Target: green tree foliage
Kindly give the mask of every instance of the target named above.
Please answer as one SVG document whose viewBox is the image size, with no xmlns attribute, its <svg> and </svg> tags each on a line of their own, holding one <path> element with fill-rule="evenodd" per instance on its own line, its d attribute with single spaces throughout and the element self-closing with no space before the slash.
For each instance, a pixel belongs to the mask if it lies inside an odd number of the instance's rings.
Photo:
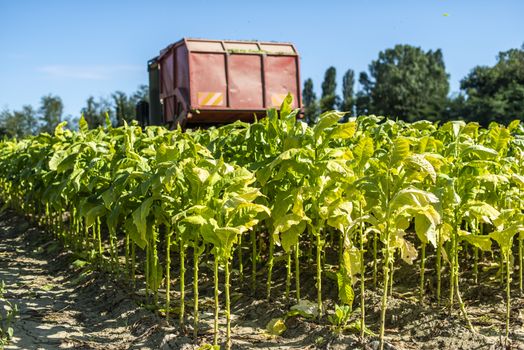
<svg viewBox="0 0 524 350">
<path fill-rule="evenodd" d="M 342 99 L 340 105 L 340 110 L 346 112 L 352 112 L 355 101 L 354 100 L 354 81 L 355 83 L 354 75 L 354 71 L 349 68 L 343 76 L 342 87 Z"/>
<path fill-rule="evenodd" d="M 369 67 L 369 76 L 361 74 L 360 78 L 363 94 L 360 94 L 359 111 L 368 104 L 369 108 L 368 113 L 400 118 L 409 121 L 413 121 L 423 118 L 435 120 L 439 117 L 444 108 L 449 90 L 448 74 L 446 72 L 441 50 L 424 52 L 421 48 L 408 45 L 397 45 L 393 49 L 389 49 L 380 52 L 377 60 L 372 61 Z"/>
<path fill-rule="evenodd" d="M 497 62 L 493 67 L 481 66 L 475 67 L 461 82 L 461 88 L 467 95 L 467 99 L 465 103 L 465 113 L 468 120 L 476 120 L 486 125 L 493 121 L 508 124 L 512 119 L 524 117 L 524 45 L 519 49 L 511 49 L 504 52 L 500 52 L 497 58 Z"/>
<path fill-rule="evenodd" d="M 105 124 L 106 116 L 107 114 L 111 119 L 112 113 L 112 107 L 110 103 L 107 99 L 99 98 L 97 102 L 92 95 L 86 101 L 86 106 L 81 109 L 81 113 L 90 128 L 95 128 L 101 126 Z"/>
<path fill-rule="evenodd" d="M 361 89 L 356 93 L 355 100 L 355 107 L 357 116 L 368 115 L 370 108 L 370 95 L 371 95 L 369 78 L 366 72 L 361 72 L 359 75 L 359 82 Z"/>
<path fill-rule="evenodd" d="M 342 99 L 340 103 L 339 110 L 346 112 L 350 112 L 344 116 L 345 120 L 353 113 L 353 109 L 355 104 L 354 93 L 354 71 L 349 68 L 343 76 L 342 87 Z"/>
<path fill-rule="evenodd" d="M 302 94 L 304 109 L 304 114 L 305 122 L 311 125 L 315 123 L 318 117 L 319 113 L 319 108 L 316 95 L 313 88 L 313 82 L 311 77 L 304 82 L 304 86 Z"/>
<path fill-rule="evenodd" d="M 120 126 L 124 124 L 124 121 L 128 123 L 135 119 L 135 113 L 136 105 L 140 100 L 148 101 L 149 97 L 148 98 L 149 91 L 147 85 L 140 85 L 137 91 L 130 95 L 126 95 L 126 93 L 119 91 L 114 92 L 111 96 L 114 106 L 116 125 Z"/>
<path fill-rule="evenodd" d="M 33 134 L 37 131 L 38 123 L 36 112 L 31 105 L 24 105 L 20 111 L 16 111 L 10 112 L 7 108 L 0 112 L 0 136 L 15 137 L 21 137 Z"/>
<path fill-rule="evenodd" d="M 330 110 L 334 110 L 339 103 L 339 96 L 336 95 L 336 71 L 335 67 L 331 66 L 326 70 L 324 80 L 322 84 L 322 94 L 320 102 L 320 109 L 321 113 L 323 113 Z"/>
<path fill-rule="evenodd" d="M 63 107 L 62 99 L 58 96 L 49 94 L 41 98 L 41 105 L 39 109 L 39 119 L 42 124 L 40 128 L 40 132 L 46 132 L 50 133 L 54 132 L 55 127 L 62 121 Z"/>
</svg>

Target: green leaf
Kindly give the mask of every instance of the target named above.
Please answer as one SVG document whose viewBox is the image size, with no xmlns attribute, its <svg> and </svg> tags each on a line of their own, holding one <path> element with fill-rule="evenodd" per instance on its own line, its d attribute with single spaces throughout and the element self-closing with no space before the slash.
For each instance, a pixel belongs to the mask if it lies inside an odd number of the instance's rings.
<svg viewBox="0 0 524 350">
<path fill-rule="evenodd" d="M 269 333 L 276 336 L 280 336 L 287 328 L 283 319 L 281 318 L 272 318 L 268 324 L 267 323 L 266 329 Z"/>
<path fill-rule="evenodd" d="M 415 217 L 415 230 L 419 238 L 422 242 L 426 244 L 429 242 L 435 247 L 437 246 L 437 239 L 436 226 L 432 220 L 427 216 L 423 214 L 416 214 Z"/>
<path fill-rule="evenodd" d="M 391 152 L 391 156 L 390 161 L 391 165 L 394 166 L 396 165 L 407 158 L 410 154 L 410 144 L 409 139 L 408 139 L 404 137 L 397 137 L 393 142 L 393 148 Z"/>
<path fill-rule="evenodd" d="M 82 133 L 86 134 L 88 132 L 89 128 L 88 124 L 84 117 L 83 112 L 79 121 L 79 131 Z"/>
<path fill-rule="evenodd" d="M 429 161 L 425 159 L 423 155 L 417 154 L 413 154 L 406 159 L 406 164 L 417 171 L 429 176 L 432 182 L 435 183 L 437 175 L 435 170 L 433 166 Z"/>
<path fill-rule="evenodd" d="M 475 235 L 461 230 L 459 233 L 461 239 L 478 248 L 482 250 L 483 251 L 491 251 L 491 247 L 492 243 L 489 235 Z"/>
<path fill-rule="evenodd" d="M 315 140 L 318 140 L 321 136 L 324 130 L 332 126 L 338 122 L 346 113 L 333 111 L 329 111 L 322 114 L 319 118 L 319 122 L 313 127 L 314 137 Z"/>
<path fill-rule="evenodd" d="M 467 158 L 465 157 L 481 160 L 487 160 L 492 159 L 498 157 L 498 152 L 490 148 L 486 147 L 482 145 L 475 144 L 467 147 L 463 150 L 461 154 L 461 158 Z"/>
<path fill-rule="evenodd" d="M 318 305 L 315 303 L 305 299 L 301 299 L 298 303 L 299 304 L 293 305 L 289 310 L 296 311 L 302 316 L 308 318 L 316 318 L 318 315 Z"/>
<path fill-rule="evenodd" d="M 153 203 L 153 198 L 151 197 L 143 201 L 140 206 L 132 213 L 133 221 L 142 240 L 147 241 L 146 236 L 147 238 L 147 231 L 148 223 L 147 219 L 151 210 L 151 207 Z"/>
<path fill-rule="evenodd" d="M 352 138 L 355 133 L 356 129 L 356 123 L 354 122 L 348 122 L 340 124 L 339 124 L 333 128 L 329 136 L 329 138 L 334 139 L 345 139 Z"/>
</svg>

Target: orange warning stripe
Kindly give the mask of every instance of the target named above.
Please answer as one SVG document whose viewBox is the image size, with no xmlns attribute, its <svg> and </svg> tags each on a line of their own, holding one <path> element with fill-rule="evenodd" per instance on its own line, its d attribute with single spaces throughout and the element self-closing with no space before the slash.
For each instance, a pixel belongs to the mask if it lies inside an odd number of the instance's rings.
<svg viewBox="0 0 524 350">
<path fill-rule="evenodd" d="M 201 106 L 219 106 L 223 105 L 223 94 L 219 92 L 198 92 L 198 104 Z"/>
</svg>

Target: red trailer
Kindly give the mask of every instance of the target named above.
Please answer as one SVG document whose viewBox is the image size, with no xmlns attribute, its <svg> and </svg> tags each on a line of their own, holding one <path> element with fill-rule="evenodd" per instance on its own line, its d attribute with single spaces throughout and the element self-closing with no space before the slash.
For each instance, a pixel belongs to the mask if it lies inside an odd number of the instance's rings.
<svg viewBox="0 0 524 350">
<path fill-rule="evenodd" d="M 301 108 L 299 56 L 294 44 L 271 42 L 189 39 L 184 38 L 161 51 L 159 56 L 148 62 L 150 89 L 149 124 L 167 124 L 172 127 L 179 125 L 184 127 L 223 124 L 239 120 L 250 122 L 256 117 L 264 117 L 266 108 L 279 107 L 287 94 L 292 93 L 294 108 Z"/>
</svg>

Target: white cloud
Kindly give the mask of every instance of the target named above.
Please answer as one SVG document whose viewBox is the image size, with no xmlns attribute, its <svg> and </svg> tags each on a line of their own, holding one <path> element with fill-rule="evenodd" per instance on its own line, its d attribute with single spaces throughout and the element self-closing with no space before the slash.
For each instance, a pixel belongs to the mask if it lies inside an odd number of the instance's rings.
<svg viewBox="0 0 524 350">
<path fill-rule="evenodd" d="M 89 65 L 85 66 L 75 65 L 45 65 L 47 66 L 38 67 L 36 71 L 43 73 L 52 78 L 60 78 L 84 80 L 106 80 L 111 78 L 115 75 L 124 72 L 133 72 L 140 71 L 143 67 L 135 65 Z"/>
</svg>

